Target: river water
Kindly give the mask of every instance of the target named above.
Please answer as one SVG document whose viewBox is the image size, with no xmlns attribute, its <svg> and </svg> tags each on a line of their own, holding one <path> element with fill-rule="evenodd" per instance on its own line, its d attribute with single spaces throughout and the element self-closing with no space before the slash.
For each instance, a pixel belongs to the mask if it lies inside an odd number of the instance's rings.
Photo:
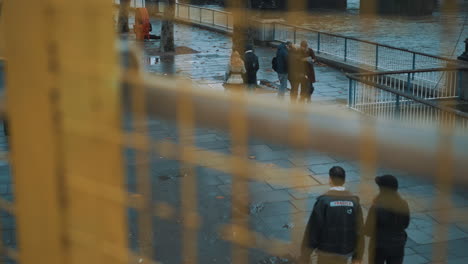
<svg viewBox="0 0 468 264">
<path fill-rule="evenodd" d="M 309 12 L 305 15 L 299 14 L 293 17 L 300 17 L 301 19 L 287 22 L 301 25 L 312 29 L 339 34 L 380 43 L 397 47 L 446 57 L 455 58 L 464 52 L 464 41 L 468 36 L 468 0 L 459 0 L 458 6 L 458 10 L 443 12 L 437 9 L 431 16 L 406 17 L 408 16 L 379 16 L 372 18 L 359 15 L 359 0 L 348 0 L 348 11 L 315 11 Z M 211 9 L 216 6 L 210 5 Z"/>
</svg>

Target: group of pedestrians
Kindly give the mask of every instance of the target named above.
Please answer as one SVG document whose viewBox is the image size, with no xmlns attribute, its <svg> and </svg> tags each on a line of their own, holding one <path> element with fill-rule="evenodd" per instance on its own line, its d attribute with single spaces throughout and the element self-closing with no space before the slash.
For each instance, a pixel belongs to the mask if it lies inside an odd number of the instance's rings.
<svg viewBox="0 0 468 264">
<path fill-rule="evenodd" d="M 287 82 L 289 81 L 291 85 L 290 97 L 292 102 L 300 101 L 301 102 L 310 102 L 312 93 L 315 91 L 313 85 L 316 81 L 313 63 L 317 60 L 313 49 L 309 48 L 307 41 L 302 41 L 298 47 L 289 42 L 283 43 L 278 47 L 276 55 L 272 61 L 272 68 L 277 72 L 280 83 L 278 91 L 278 96 L 283 98 L 287 88 Z M 235 50 L 232 52 L 226 73 L 225 80 L 225 86 L 228 88 L 243 88 L 247 86 L 249 90 L 253 90 L 257 85 L 257 73 L 260 67 L 257 55 L 254 52 L 253 45 L 247 45 L 246 50 L 242 58 L 239 52 Z"/>
<path fill-rule="evenodd" d="M 331 187 L 329 191 L 318 197 L 308 222 L 302 243 L 300 264 L 309 264 L 312 252 L 316 251 L 318 264 L 345 264 L 350 260 L 354 263 L 361 263 L 364 251 L 364 237 L 369 236 L 370 240 L 368 248 L 369 264 L 402 264 L 407 236 L 405 229 L 408 227 L 410 216 L 408 204 L 398 193 L 398 181 L 393 175 L 376 176 L 375 181 L 379 188 L 379 193 L 374 199 L 365 222 L 360 204 L 359 197 L 346 190 L 345 186 L 346 174 L 343 168 L 336 166 L 329 169 L 329 182 Z"/>
<path fill-rule="evenodd" d="M 296 46 L 289 42 L 284 43 L 279 46 L 275 57 L 272 61 L 272 67 L 277 72 L 280 85 L 278 93 L 279 97 L 283 98 L 287 88 L 288 79 L 291 85 L 290 97 L 292 102 L 296 102 L 299 98 L 299 102 L 310 102 L 312 93 L 314 92 L 314 87 L 313 85 L 316 81 L 313 63 L 317 60 L 313 49 L 309 47 L 307 41 L 301 41 L 300 46 Z"/>
</svg>

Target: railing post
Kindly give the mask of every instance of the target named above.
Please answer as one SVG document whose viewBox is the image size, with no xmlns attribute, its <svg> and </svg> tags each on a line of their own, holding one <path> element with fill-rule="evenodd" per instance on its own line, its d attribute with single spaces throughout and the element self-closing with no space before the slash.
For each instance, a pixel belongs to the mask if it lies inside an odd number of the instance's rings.
<svg viewBox="0 0 468 264">
<path fill-rule="evenodd" d="M 319 31 L 318 33 L 318 35 L 317 40 L 318 38 L 317 43 L 317 50 L 319 54 L 320 52 L 320 48 L 321 44 L 320 46 L 321 42 L 320 44 L 321 40 L 321 35 Z"/>
<path fill-rule="evenodd" d="M 213 9 L 212 11 L 212 24 L 214 27 L 215 23 L 215 13 Z"/>
<path fill-rule="evenodd" d="M 296 35 L 297 31 L 296 27 L 293 27 L 293 36 L 294 40 L 293 38 L 293 43 L 296 44 Z"/>
<path fill-rule="evenodd" d="M 376 45 L 375 58 L 375 69 L 378 69 L 378 63 L 379 49 L 379 45 Z"/>
<path fill-rule="evenodd" d="M 275 42 L 276 38 L 276 23 L 274 23 L 273 26 L 273 39 Z"/>
<path fill-rule="evenodd" d="M 415 70 L 416 68 L 416 55 L 417 54 L 413 53 L 412 64 L 412 69 Z M 414 80 L 415 73 L 412 74 L 412 79 Z"/>
<path fill-rule="evenodd" d="M 460 98 L 462 97 L 462 88 L 463 72 L 462 70 L 458 70 L 457 74 L 458 76 L 457 84 L 456 95 L 457 96 Z"/>
<path fill-rule="evenodd" d="M 202 10 L 204 10 L 200 8 L 199 11 L 199 20 L 201 24 L 202 22 Z"/>
<path fill-rule="evenodd" d="M 347 38 L 345 38 L 344 53 L 344 61 L 347 61 Z"/>
<path fill-rule="evenodd" d="M 395 114 L 395 118 L 400 119 L 400 95 L 396 95 L 396 101 Z"/>
<path fill-rule="evenodd" d="M 352 79 L 348 77 L 349 79 L 348 97 L 348 107 L 352 108 L 352 97 L 353 83 L 353 79 Z"/>
<path fill-rule="evenodd" d="M 407 78 L 407 83 L 406 87 L 407 86 L 405 90 L 407 92 L 411 92 L 412 89 L 411 84 L 411 73 L 408 73 Z"/>
</svg>

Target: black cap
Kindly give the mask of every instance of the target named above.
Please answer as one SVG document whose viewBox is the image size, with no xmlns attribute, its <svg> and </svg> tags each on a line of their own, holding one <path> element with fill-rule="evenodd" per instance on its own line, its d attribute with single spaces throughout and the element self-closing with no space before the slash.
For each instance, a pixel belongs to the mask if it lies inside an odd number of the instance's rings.
<svg viewBox="0 0 468 264">
<path fill-rule="evenodd" d="M 378 186 L 382 188 L 385 188 L 396 191 L 398 190 L 398 180 L 392 175 L 382 175 L 384 176 L 379 176 L 375 178 L 375 181 Z"/>
<path fill-rule="evenodd" d="M 251 50 L 253 50 L 253 45 L 251 44 L 247 44 L 246 47 L 246 51 Z"/>
</svg>

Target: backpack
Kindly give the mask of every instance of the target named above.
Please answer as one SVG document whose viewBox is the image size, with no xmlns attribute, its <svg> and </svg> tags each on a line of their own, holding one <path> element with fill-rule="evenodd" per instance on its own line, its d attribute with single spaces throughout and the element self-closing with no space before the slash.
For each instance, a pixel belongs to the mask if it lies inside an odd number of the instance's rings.
<svg viewBox="0 0 468 264">
<path fill-rule="evenodd" d="M 272 69 L 276 72 L 277 72 L 278 64 L 277 57 L 274 57 L 272 60 Z"/>
</svg>

